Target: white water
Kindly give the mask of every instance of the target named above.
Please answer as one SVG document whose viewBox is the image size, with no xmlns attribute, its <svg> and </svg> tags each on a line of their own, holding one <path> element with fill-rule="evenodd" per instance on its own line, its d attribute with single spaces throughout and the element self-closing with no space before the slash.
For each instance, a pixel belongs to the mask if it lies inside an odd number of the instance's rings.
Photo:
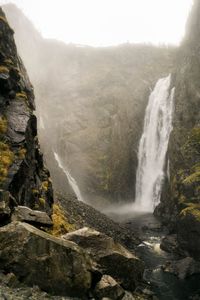
<svg viewBox="0 0 200 300">
<path fill-rule="evenodd" d="M 65 169 L 58 154 L 55 152 L 54 151 L 54 156 L 58 164 L 58 165 L 63 171 L 67 177 L 68 181 L 74 192 L 78 200 L 84 202 L 83 198 L 81 194 L 80 190 L 76 181 L 71 175 L 67 169 Z"/>
<path fill-rule="evenodd" d="M 170 91 L 171 74 L 170 76 L 158 80 L 155 87 L 150 96 L 145 115 L 143 134 L 140 140 L 138 154 L 138 166 L 136 178 L 136 192 L 135 209 L 152 212 L 156 206 L 160 201 L 163 180 L 165 175 L 164 173 L 165 159 L 168 146 L 168 143 L 172 127 L 173 101 L 175 88 Z"/>
</svg>

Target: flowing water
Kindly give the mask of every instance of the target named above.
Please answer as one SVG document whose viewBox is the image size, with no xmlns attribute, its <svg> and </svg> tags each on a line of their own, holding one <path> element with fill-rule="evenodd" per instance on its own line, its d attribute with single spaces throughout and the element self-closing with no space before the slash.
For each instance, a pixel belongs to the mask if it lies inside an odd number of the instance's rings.
<svg viewBox="0 0 200 300">
<path fill-rule="evenodd" d="M 167 233 L 166 229 L 162 227 L 159 221 L 154 217 L 152 213 L 133 212 L 125 213 L 126 209 L 124 211 L 122 207 L 117 210 L 107 213 L 113 220 L 124 224 L 130 230 L 140 236 L 142 241 L 140 245 L 138 245 L 135 251 L 138 257 L 140 257 L 145 263 L 144 280 L 147 282 L 146 287 L 155 293 L 156 299 L 163 300 L 200 300 L 200 275 L 194 275 L 184 279 L 180 279 L 174 275 L 163 271 L 162 266 L 168 261 L 172 261 L 180 258 L 172 254 L 170 254 L 160 249 L 160 244 L 162 239 Z"/>
<path fill-rule="evenodd" d="M 58 166 L 62 169 L 66 176 L 70 185 L 76 196 L 78 200 L 84 202 L 84 200 L 81 194 L 80 190 L 76 181 L 72 176 L 67 169 L 67 168 L 64 167 L 62 162 L 59 156 L 56 152 L 54 152 L 54 156 L 58 164 Z"/>
<path fill-rule="evenodd" d="M 159 203 L 164 175 L 165 161 L 169 138 L 172 128 L 173 101 L 174 95 L 174 88 L 170 89 L 171 79 L 171 74 L 168 77 L 159 79 L 155 86 L 155 87 L 150 96 L 145 115 L 143 134 L 140 140 L 138 154 L 138 165 L 136 179 L 136 194 L 135 207 L 139 210 L 153 212 L 155 206 Z"/>
</svg>

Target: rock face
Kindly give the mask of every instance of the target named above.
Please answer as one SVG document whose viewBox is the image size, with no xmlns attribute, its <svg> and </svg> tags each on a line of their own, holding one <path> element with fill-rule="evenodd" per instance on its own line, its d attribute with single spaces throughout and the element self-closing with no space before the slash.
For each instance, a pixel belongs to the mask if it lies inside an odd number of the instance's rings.
<svg viewBox="0 0 200 300">
<path fill-rule="evenodd" d="M 170 138 L 168 155 L 170 171 L 170 179 L 166 179 L 165 187 L 161 203 L 156 211 L 170 228 L 178 233 L 178 239 L 183 248 L 196 257 L 200 257 L 200 237 L 199 233 L 200 223 L 200 135 L 200 87 L 199 83 L 200 73 L 200 56 L 199 54 L 200 40 L 199 36 L 200 32 L 200 4 L 198 0 L 194 2 L 187 26 L 186 36 L 178 52 L 178 56 L 176 62 L 177 67 L 174 76 L 173 84 L 175 88 L 173 131 Z"/>
<path fill-rule="evenodd" d="M 66 184 L 66 177 L 58 168 L 53 155 L 53 149 L 56 149 L 64 164 L 70 170 L 72 175 L 77 181 L 83 196 L 97 207 L 105 205 L 104 199 L 111 201 L 126 201 L 134 198 L 134 185 L 137 162 L 137 152 L 138 144 L 142 131 L 145 109 L 151 89 L 159 78 L 169 74 L 173 66 L 174 49 L 141 45 L 135 45 L 127 44 L 116 47 L 100 48 L 80 47 L 51 40 L 44 40 L 20 11 L 15 7 L 8 5 L 5 10 L 12 25 L 16 32 L 16 41 L 20 52 L 25 62 L 36 92 L 38 114 L 40 118 L 40 138 L 56 188 L 62 192 L 69 193 L 69 188 Z M 30 51 L 33 55 L 30 61 Z M 48 135 L 53 138 L 47 140 Z M 30 35 L 33 42 L 30 44 Z M 51 123 L 47 120 L 51 119 Z"/>
<path fill-rule="evenodd" d="M 18 204 L 27 206 L 32 208 L 36 208 L 50 213 L 52 201 L 52 187 L 48 170 L 44 167 L 42 155 L 39 146 L 37 136 L 37 122 L 33 112 L 35 106 L 34 99 L 33 88 L 29 80 L 25 69 L 21 60 L 18 56 L 13 36 L 13 31 L 8 24 L 2 9 L 0 9 L 0 195 L 1 211 L 0 215 L 2 219 L 9 216 L 9 209 Z M 4 212 L 2 211 L 2 207 L 5 207 Z"/>
<path fill-rule="evenodd" d="M 63 238 L 74 242 L 76 243 L 88 252 L 97 264 L 102 272 L 111 276 L 126 289 L 133 291 L 137 285 L 139 281 L 141 281 L 144 268 L 142 261 L 140 260 L 125 248 L 119 244 L 114 242 L 113 239 L 99 232 L 85 227 L 79 230 L 67 234 L 63 236 Z"/>
<path fill-rule="evenodd" d="M 0 268 L 4 268 L 7 272 L 12 272 L 17 275 L 18 278 L 28 285 L 38 285 L 44 290 L 54 294 L 74 296 L 85 296 L 91 285 L 91 266 L 90 261 L 79 247 L 75 244 L 71 242 L 62 240 L 45 233 L 28 224 L 18 222 L 20 223 L 10 223 L 10 224 L 0 228 Z"/>
</svg>

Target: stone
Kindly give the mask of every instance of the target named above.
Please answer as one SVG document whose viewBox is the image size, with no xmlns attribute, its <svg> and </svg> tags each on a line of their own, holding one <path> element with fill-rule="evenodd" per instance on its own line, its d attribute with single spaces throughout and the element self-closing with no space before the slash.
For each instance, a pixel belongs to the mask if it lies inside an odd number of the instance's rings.
<svg viewBox="0 0 200 300">
<path fill-rule="evenodd" d="M 192 275 L 200 273 L 200 262 L 195 261 L 194 259 L 190 257 L 186 257 L 186 258 L 179 260 L 175 261 L 171 261 L 167 262 L 164 266 L 162 266 L 163 271 L 166 272 L 171 273 L 179 277 L 179 279 L 184 279 Z"/>
<path fill-rule="evenodd" d="M 48 217 L 47 213 L 41 211 L 33 210 L 25 206 L 17 206 L 15 208 L 11 218 L 12 221 L 24 221 L 30 223 L 38 223 L 38 224 L 50 226 L 54 224 L 53 223 L 49 216 Z"/>
<path fill-rule="evenodd" d="M 175 252 L 179 251 L 177 238 L 177 234 L 170 234 L 172 235 L 168 235 L 162 239 L 160 246 L 161 249 L 167 252 L 172 253 L 177 253 Z"/>
<path fill-rule="evenodd" d="M 72 296 L 81 296 L 83 300 L 91 286 L 91 261 L 83 250 L 74 243 L 62 239 L 56 238 L 36 228 L 29 224 L 20 222 L 14 222 L 0 228 L 0 269 L 6 270 L 15 274 L 19 280 L 28 285 L 37 285 L 43 290 L 53 294 Z"/>
<path fill-rule="evenodd" d="M 95 299 L 99 299 L 100 300 L 105 297 L 113 300 L 119 300 L 123 298 L 125 292 L 124 291 L 120 286 L 111 276 L 107 275 L 103 275 L 101 279 L 97 284 L 94 291 Z"/>
<path fill-rule="evenodd" d="M 188 207 L 181 212 L 178 218 L 177 225 L 178 241 L 181 248 L 187 251 L 188 255 L 193 257 L 198 260 L 199 258 L 200 260 L 200 210 L 192 207 Z"/>
<path fill-rule="evenodd" d="M 67 234 L 63 236 L 63 239 L 72 241 L 76 243 L 88 252 L 88 253 L 97 264 L 102 272 L 103 273 L 111 276 L 125 289 L 132 291 L 134 290 L 138 283 L 142 279 L 142 275 L 144 270 L 144 266 L 143 262 L 121 245 L 117 243 L 111 238 L 104 234 L 90 228 L 86 227 L 81 229 Z"/>
</svg>

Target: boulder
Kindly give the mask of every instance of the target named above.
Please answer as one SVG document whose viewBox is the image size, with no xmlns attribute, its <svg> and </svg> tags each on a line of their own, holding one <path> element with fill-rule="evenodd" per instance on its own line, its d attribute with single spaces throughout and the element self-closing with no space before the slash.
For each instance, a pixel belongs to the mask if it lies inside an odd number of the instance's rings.
<svg viewBox="0 0 200 300">
<path fill-rule="evenodd" d="M 98 265 L 103 274 L 107 274 L 113 277 L 125 289 L 133 291 L 139 282 L 142 278 L 144 267 L 143 262 L 121 245 L 117 243 L 111 238 L 104 234 L 89 228 L 85 227 L 81 229 L 67 234 L 63 236 L 64 239 L 72 241 L 76 243 L 87 251 L 88 253 Z"/>
<path fill-rule="evenodd" d="M 109 298 L 114 300 L 118 300 L 122 299 L 125 293 L 123 289 L 111 276 L 107 275 L 103 275 L 101 279 L 97 284 L 94 291 L 95 299 L 100 300 L 105 297 L 105 298 Z"/>
<path fill-rule="evenodd" d="M 171 253 L 175 253 L 179 252 L 177 236 L 177 234 L 170 234 L 172 235 L 168 235 L 163 238 L 160 245 L 160 248 L 165 251 Z"/>
<path fill-rule="evenodd" d="M 73 243 L 62 239 L 56 238 L 36 228 L 29 224 L 20 222 L 13 222 L 0 228 L 0 269 L 4 269 L 5 271 L 14 273 L 18 279 L 28 285 L 37 285 L 43 290 L 53 294 L 75 296 L 81 296 L 81 299 L 86 299 L 84 298 L 91 286 L 91 264 L 90 260 L 80 247 Z"/>
<path fill-rule="evenodd" d="M 53 223 L 49 216 L 48 217 L 47 213 L 41 211 L 33 210 L 25 206 L 16 206 L 12 215 L 12 221 L 24 221 L 30 223 L 37 223 L 43 225 L 49 226 L 53 225 Z"/>
<path fill-rule="evenodd" d="M 171 273 L 177 276 L 181 279 L 185 279 L 185 278 L 195 274 L 200 273 L 200 262 L 195 261 L 194 259 L 190 257 L 186 257 L 186 258 L 177 261 L 167 262 L 162 268 L 165 273 L 166 272 Z"/>
</svg>

